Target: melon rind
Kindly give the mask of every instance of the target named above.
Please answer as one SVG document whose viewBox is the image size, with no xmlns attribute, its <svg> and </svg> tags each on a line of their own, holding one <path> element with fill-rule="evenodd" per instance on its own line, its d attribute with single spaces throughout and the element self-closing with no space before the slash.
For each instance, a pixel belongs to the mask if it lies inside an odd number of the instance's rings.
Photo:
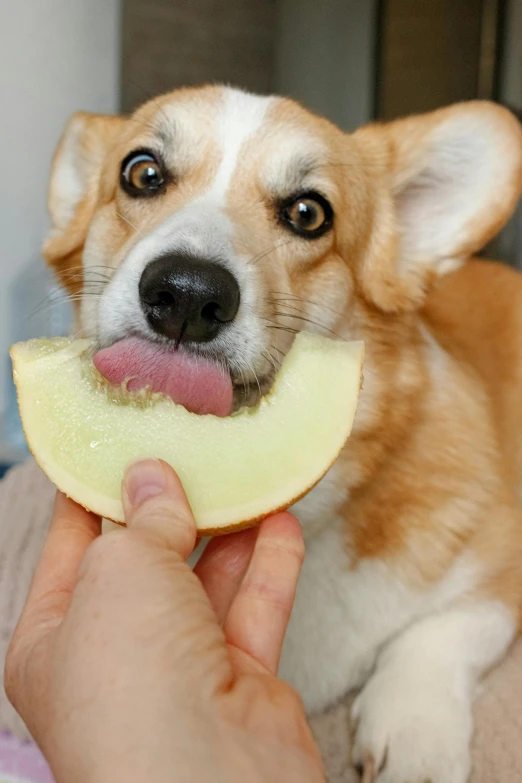
<svg viewBox="0 0 522 783">
<path fill-rule="evenodd" d="M 41 468 L 61 491 L 91 511 L 120 524 L 125 521 L 121 501 L 121 481 L 128 463 L 148 457 L 162 458 L 180 475 L 201 535 L 221 534 L 252 525 L 272 512 L 289 507 L 319 481 L 337 457 L 351 431 L 360 387 L 364 350 L 362 342 L 344 342 L 302 332 L 296 338 L 275 379 L 272 391 L 255 406 L 225 418 L 193 414 L 166 398 L 136 403 L 122 402 L 121 395 L 112 395 L 106 386 L 94 383 L 88 341 L 60 338 L 53 340 L 31 340 L 10 348 L 21 417 L 28 445 Z"/>
</svg>

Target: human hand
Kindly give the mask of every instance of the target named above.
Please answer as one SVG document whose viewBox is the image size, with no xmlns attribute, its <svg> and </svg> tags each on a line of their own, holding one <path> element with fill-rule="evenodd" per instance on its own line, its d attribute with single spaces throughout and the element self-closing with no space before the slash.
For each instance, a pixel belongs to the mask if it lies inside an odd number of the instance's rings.
<svg viewBox="0 0 522 783">
<path fill-rule="evenodd" d="M 173 781 L 271 781 L 324 781 L 321 762 L 297 694 L 276 677 L 279 654 L 291 609 L 304 550 L 298 521 L 286 512 L 264 520 L 259 528 L 212 540 L 193 573 L 185 561 L 196 543 L 195 523 L 179 480 L 167 464 L 149 459 L 130 468 L 124 481 L 123 496 L 127 528 L 100 537 L 100 520 L 58 493 L 50 531 L 25 607 L 11 643 L 6 665 L 6 691 L 47 758 L 58 783 L 105 783 L 110 779 L 134 783 Z"/>
</svg>

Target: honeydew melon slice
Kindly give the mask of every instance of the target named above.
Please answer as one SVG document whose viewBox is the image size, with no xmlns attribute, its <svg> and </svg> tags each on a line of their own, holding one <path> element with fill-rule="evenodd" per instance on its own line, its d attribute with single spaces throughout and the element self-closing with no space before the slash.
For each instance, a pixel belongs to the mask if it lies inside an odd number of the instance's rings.
<svg viewBox="0 0 522 783">
<path fill-rule="evenodd" d="M 253 408 L 246 408 L 226 418 L 193 414 L 167 397 L 127 396 L 97 379 L 87 341 L 63 338 L 30 340 L 10 348 L 21 416 L 29 447 L 41 468 L 60 490 L 91 511 L 116 522 L 124 522 L 120 493 L 124 470 L 129 463 L 147 457 L 161 458 L 174 467 L 183 482 L 201 535 L 223 534 L 253 524 L 270 513 L 291 505 L 319 481 L 337 457 L 351 431 L 361 382 L 363 343 L 337 341 L 306 333 L 298 334 L 275 379 L 272 391 Z"/>
</svg>

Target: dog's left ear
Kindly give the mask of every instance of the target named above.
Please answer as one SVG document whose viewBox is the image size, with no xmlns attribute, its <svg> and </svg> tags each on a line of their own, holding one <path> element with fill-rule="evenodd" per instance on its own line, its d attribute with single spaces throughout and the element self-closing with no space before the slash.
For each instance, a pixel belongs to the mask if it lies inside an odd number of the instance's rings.
<svg viewBox="0 0 522 783">
<path fill-rule="evenodd" d="M 357 135 L 363 143 L 366 135 L 371 147 L 379 137 L 381 153 L 386 167 L 387 190 L 392 197 L 384 211 L 388 213 L 383 231 L 394 230 L 393 242 L 381 242 L 381 247 L 393 247 L 392 259 L 368 258 L 363 271 L 363 287 L 378 306 L 387 311 L 421 305 L 426 290 L 437 277 L 454 268 L 488 242 L 507 221 L 515 207 L 522 188 L 522 130 L 518 121 L 508 110 L 490 102 L 477 101 L 456 105 L 428 114 L 362 129 Z"/>
</svg>

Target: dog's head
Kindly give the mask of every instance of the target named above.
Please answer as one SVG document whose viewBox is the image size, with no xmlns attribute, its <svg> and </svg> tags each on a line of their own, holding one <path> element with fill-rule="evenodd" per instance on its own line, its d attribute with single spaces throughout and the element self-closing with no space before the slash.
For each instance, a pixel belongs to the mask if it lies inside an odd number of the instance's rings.
<svg viewBox="0 0 522 783">
<path fill-rule="evenodd" d="M 222 86 L 177 91 L 147 103 L 129 118 L 76 114 L 69 122 L 54 159 L 49 200 L 53 229 L 45 245 L 45 256 L 71 292 L 78 294 L 80 327 L 101 347 L 99 367 L 115 382 L 128 374 L 176 396 L 190 409 L 227 413 L 233 388 L 236 406 L 267 388 L 296 331 L 304 329 L 347 337 L 362 336 L 369 320 L 399 323 L 420 307 L 432 281 L 483 245 L 509 217 L 520 192 L 522 157 L 521 129 L 510 113 L 489 103 L 475 102 L 388 124 L 369 126 L 349 135 L 287 99 L 255 96 Z M 204 404 L 193 391 L 196 374 L 205 387 Z M 182 387 L 169 376 L 172 362 Z"/>
</svg>

